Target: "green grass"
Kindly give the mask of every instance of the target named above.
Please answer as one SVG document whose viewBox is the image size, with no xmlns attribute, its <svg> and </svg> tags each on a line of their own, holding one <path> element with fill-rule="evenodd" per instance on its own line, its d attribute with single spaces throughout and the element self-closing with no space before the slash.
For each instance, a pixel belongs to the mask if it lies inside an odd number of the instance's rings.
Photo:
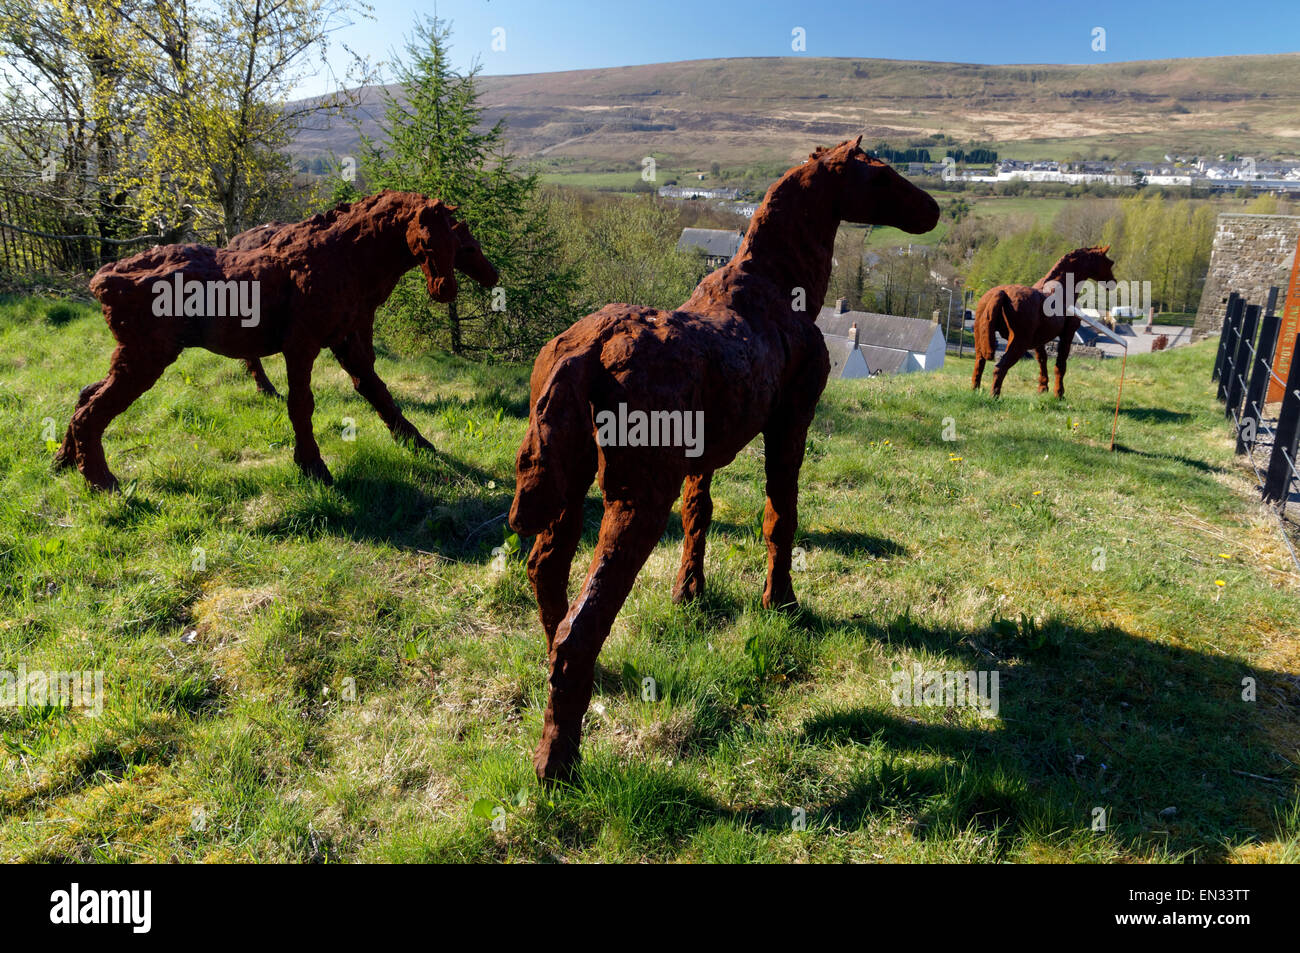
<svg viewBox="0 0 1300 953">
<path fill-rule="evenodd" d="M 92 496 L 77 473 L 51 475 L 44 418 L 61 434 L 79 387 L 103 375 L 111 340 L 92 309 L 24 298 L 0 306 L 0 669 L 104 670 L 103 715 L 53 708 L 0 708 L 0 860 L 1043 861 L 1296 860 L 1300 855 L 1297 791 L 1297 577 L 1238 464 L 1208 378 L 1213 342 L 1130 361 L 1116 454 L 1107 452 L 1118 363 L 1072 362 L 1066 402 L 1036 395 L 1030 367 L 1013 370 L 1000 403 L 967 390 L 968 361 L 929 375 L 830 384 L 811 434 L 801 482 L 799 612 L 762 611 L 761 441 L 718 475 L 705 600 L 684 609 L 669 602 L 681 531 L 674 526 L 646 566 L 603 652 L 579 785 L 548 793 L 535 786 L 529 762 L 544 699 L 542 637 L 521 563 L 491 566 L 513 487 L 513 456 L 525 425 L 527 368 L 381 358 L 380 373 L 440 454 L 420 457 L 396 445 L 338 368 L 322 359 L 315 374 L 317 436 L 338 483 L 325 489 L 297 476 L 283 402 L 259 397 L 237 363 L 191 351 L 108 430 L 107 453 L 125 491 Z M 1001 714 L 891 704 L 890 675 L 916 662 L 931 670 L 998 670 Z M 573 583 L 582 579 L 600 515 L 593 493 Z M 1244 677 L 1257 679 L 1258 701 L 1241 701 Z M 342 417 L 356 419 L 356 441 L 341 440 Z M 1107 831 L 1090 830 L 1096 807 L 1108 811 Z M 642 700 L 644 677 L 656 679 L 657 700 Z"/>
</svg>

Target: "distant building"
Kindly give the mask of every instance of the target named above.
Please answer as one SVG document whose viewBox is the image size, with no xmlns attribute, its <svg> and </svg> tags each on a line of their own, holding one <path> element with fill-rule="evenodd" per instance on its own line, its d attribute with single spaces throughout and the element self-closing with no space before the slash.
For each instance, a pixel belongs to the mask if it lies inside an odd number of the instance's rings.
<svg viewBox="0 0 1300 953">
<path fill-rule="evenodd" d="M 833 307 L 824 307 L 815 320 L 824 337 L 831 361 L 830 378 L 858 378 L 883 374 L 894 374 L 933 370 L 943 366 L 946 348 L 943 332 L 936 323 L 920 319 L 848 310 L 844 299 L 839 299 Z"/>
<path fill-rule="evenodd" d="M 698 251 L 703 253 L 710 267 L 719 267 L 732 259 L 739 249 L 743 237 L 740 232 L 727 229 L 688 228 L 683 229 L 676 246 L 679 251 Z"/>
<path fill-rule="evenodd" d="M 661 186 L 658 190 L 658 194 L 662 197 L 677 199 L 737 200 L 741 193 L 741 189 L 718 187 L 714 188 L 685 186 Z"/>
</svg>

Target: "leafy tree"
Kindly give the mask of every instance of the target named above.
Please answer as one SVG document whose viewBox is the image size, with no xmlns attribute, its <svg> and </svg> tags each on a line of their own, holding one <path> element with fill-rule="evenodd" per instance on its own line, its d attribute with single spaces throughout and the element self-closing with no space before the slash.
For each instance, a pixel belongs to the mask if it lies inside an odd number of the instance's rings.
<svg viewBox="0 0 1300 953">
<path fill-rule="evenodd" d="M 572 322 L 577 272 L 564 258 L 559 225 L 552 201 L 541 192 L 538 173 L 522 171 L 506 146 L 504 121 L 485 127 L 474 80 L 478 65 L 463 74 L 453 70 L 448 51 L 450 30 L 437 19 L 419 18 L 406 45 L 406 58 L 397 64 L 399 94 L 384 94 L 386 144 L 363 137 L 361 167 L 370 187 L 419 192 L 457 206 L 456 216 L 468 225 L 501 275 L 499 289 L 483 289 L 467 279 L 457 300 L 444 305 L 429 300 L 422 277 L 408 274 L 390 299 L 385 314 L 395 319 L 406 345 L 429 339 L 457 354 L 486 352 L 517 359 L 532 355 L 539 344 Z"/>
<path fill-rule="evenodd" d="M 1194 311 L 1208 265 L 1213 233 L 1214 208 L 1205 204 L 1194 205 L 1186 200 L 1171 202 L 1157 195 L 1138 195 L 1120 201 L 1118 212 L 1107 225 L 1102 240 L 1112 245 L 1111 257 L 1116 261 L 1116 278 L 1150 282 L 1153 303 L 1161 310 Z"/>
<path fill-rule="evenodd" d="M 572 223 L 570 238 L 581 278 L 583 312 L 590 311 L 613 301 L 666 309 L 676 308 L 688 297 L 709 269 L 702 256 L 677 250 L 676 244 L 681 232 L 676 212 L 651 196 L 618 197 L 584 213 L 574 201 L 566 204 L 565 211 Z"/>
<path fill-rule="evenodd" d="M 1075 246 L 1069 244 L 1068 240 L 1053 229 L 1036 224 L 1029 229 L 1009 234 L 993 242 L 984 244 L 977 249 L 966 271 L 966 286 L 980 295 L 992 287 L 1004 284 L 1016 284 L 1031 285 L 1040 279 L 1061 256 Z"/>
<path fill-rule="evenodd" d="M 64 211 L 68 231 L 97 235 L 103 247 L 86 264 L 117 255 L 109 240 L 147 230 L 170 242 L 191 236 L 221 242 L 276 207 L 291 188 L 290 165 L 282 150 L 296 129 L 313 115 L 338 111 L 351 100 L 340 92 L 290 106 L 287 96 L 305 76 L 310 55 L 325 51 L 330 33 L 348 20 L 351 0 L 211 0 L 191 5 L 163 0 L 0 0 L 0 78 L 6 91 L 0 105 L 0 154 L 13 158 L 2 171 L 6 178 Z M 36 187 L 30 171 L 52 156 L 51 175 Z M 354 85 L 367 79 L 361 68 L 346 79 Z"/>
</svg>

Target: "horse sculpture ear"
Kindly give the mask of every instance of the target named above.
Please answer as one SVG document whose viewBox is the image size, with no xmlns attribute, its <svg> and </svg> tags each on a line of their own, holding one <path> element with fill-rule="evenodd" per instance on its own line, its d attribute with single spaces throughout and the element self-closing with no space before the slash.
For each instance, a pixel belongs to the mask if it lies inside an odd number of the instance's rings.
<svg viewBox="0 0 1300 953">
<path fill-rule="evenodd" d="M 1099 250 L 1103 255 L 1108 253 L 1111 246 L 1109 243 L 1105 246 L 1100 248 Z"/>
<path fill-rule="evenodd" d="M 863 136 L 864 135 L 860 134 L 853 140 L 850 152 L 855 151 L 860 149 Z"/>
</svg>

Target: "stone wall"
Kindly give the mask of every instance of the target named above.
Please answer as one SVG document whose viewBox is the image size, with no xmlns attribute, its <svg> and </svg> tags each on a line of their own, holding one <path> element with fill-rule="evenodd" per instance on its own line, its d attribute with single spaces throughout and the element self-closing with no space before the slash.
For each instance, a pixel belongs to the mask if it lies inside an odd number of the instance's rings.
<svg viewBox="0 0 1300 953">
<path fill-rule="evenodd" d="M 1217 218 L 1210 263 L 1194 326 L 1194 339 L 1219 332 L 1224 317 L 1228 295 L 1234 291 L 1245 296 L 1249 303 L 1264 304 L 1269 287 L 1276 285 L 1280 289 L 1277 310 L 1281 311 L 1300 234 L 1300 216 L 1258 215 L 1239 213 L 1222 213 Z"/>
</svg>

